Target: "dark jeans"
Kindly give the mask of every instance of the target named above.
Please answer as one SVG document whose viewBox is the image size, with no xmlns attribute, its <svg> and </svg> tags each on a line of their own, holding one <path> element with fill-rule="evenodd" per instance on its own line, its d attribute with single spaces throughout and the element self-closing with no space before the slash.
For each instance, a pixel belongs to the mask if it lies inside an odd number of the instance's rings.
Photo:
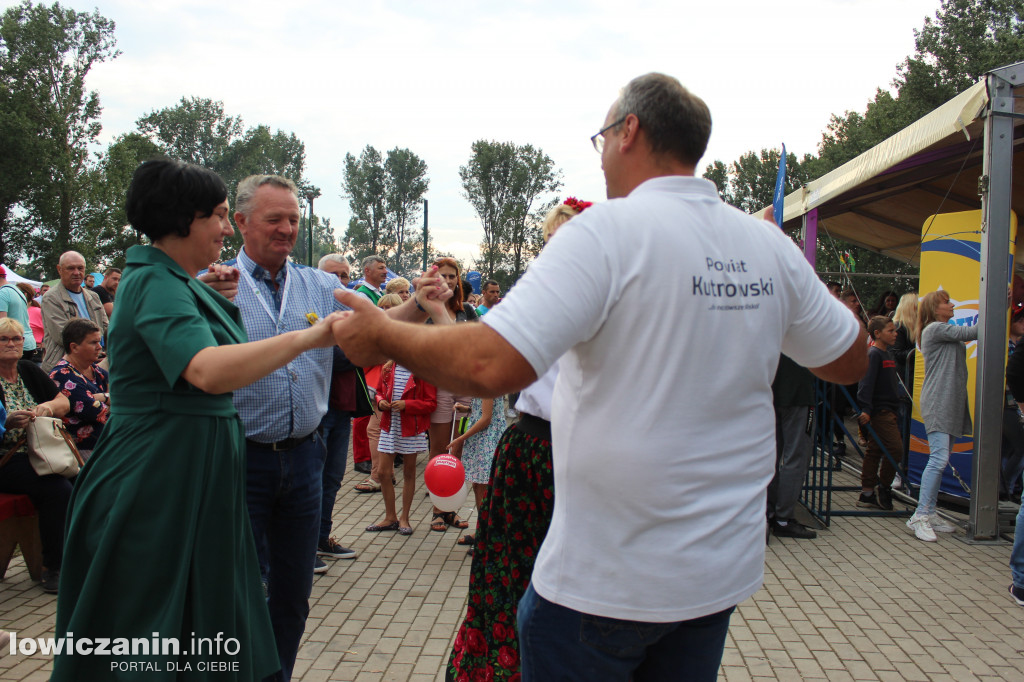
<svg viewBox="0 0 1024 682">
<path fill-rule="evenodd" d="M 38 514 L 43 564 L 48 570 L 59 571 L 61 567 L 64 541 L 64 530 L 68 504 L 72 488 L 71 482 L 57 474 L 39 476 L 32 467 L 27 452 L 15 453 L 0 471 L 0 493 L 28 495 Z M 0 448 L 0 456 L 6 453 L 5 449 Z"/>
<path fill-rule="evenodd" d="M 322 420 L 319 429 L 326 448 L 322 479 L 322 498 L 319 542 L 323 543 L 329 540 L 332 526 L 332 515 L 336 497 L 345 473 L 351 430 L 351 411 L 340 411 L 329 408 Z"/>
<path fill-rule="evenodd" d="M 731 615 L 735 607 L 693 620 L 665 623 L 647 623 L 588 615 L 547 601 L 535 592 L 531 583 L 519 604 L 518 617 L 522 682 L 628 682 L 650 682 L 683 679 L 693 682 L 714 682 L 717 678 Z"/>
<path fill-rule="evenodd" d="M 861 481 L 862 488 L 873 488 L 877 486 L 890 489 L 896 473 L 896 469 L 889 457 L 886 457 L 881 448 L 865 427 L 861 426 L 860 430 L 867 443 L 863 461 Z M 882 409 L 871 414 L 869 424 L 877 435 L 892 459 L 899 462 L 903 445 L 896 412 Z"/>
<path fill-rule="evenodd" d="M 309 609 L 308 600 L 311 591 L 314 562 L 320 519 L 324 447 L 318 435 L 290 451 L 276 451 L 247 444 L 247 504 L 263 578 L 268 584 L 268 605 L 282 668 L 282 680 L 290 679 Z"/>
</svg>

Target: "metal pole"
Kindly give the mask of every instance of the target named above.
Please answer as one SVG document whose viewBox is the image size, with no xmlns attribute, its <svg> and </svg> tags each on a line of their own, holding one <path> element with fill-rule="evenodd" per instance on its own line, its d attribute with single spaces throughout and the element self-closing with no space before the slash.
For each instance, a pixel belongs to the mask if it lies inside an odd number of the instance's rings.
<svg viewBox="0 0 1024 682">
<path fill-rule="evenodd" d="M 312 193 L 308 193 L 307 197 L 309 201 L 309 219 L 307 227 L 308 229 L 308 241 L 309 247 L 307 257 L 307 265 L 312 267 L 313 263 L 313 205 L 314 197 Z"/>
<path fill-rule="evenodd" d="M 423 271 L 426 272 L 428 257 L 428 200 L 424 199 L 423 201 L 424 207 L 423 236 Z"/>
<path fill-rule="evenodd" d="M 998 490 L 1007 339 L 1007 289 L 1010 276 L 1010 210 L 1013 149 L 1013 119 L 1003 114 L 1013 112 L 1013 85 L 1000 74 L 1001 69 L 987 75 L 989 101 L 985 118 L 983 168 L 979 186 L 982 202 L 981 279 L 979 307 L 979 328 L 974 445 L 969 522 L 967 535 L 969 540 L 991 540 L 998 536 Z"/>
</svg>

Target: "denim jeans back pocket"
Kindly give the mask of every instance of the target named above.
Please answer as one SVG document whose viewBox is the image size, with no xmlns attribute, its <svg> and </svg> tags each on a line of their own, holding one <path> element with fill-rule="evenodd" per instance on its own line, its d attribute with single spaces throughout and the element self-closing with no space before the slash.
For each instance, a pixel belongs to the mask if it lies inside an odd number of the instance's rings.
<svg viewBox="0 0 1024 682">
<path fill-rule="evenodd" d="M 617 657 L 629 657 L 642 656 L 644 651 L 678 626 L 677 622 L 663 623 L 649 623 L 617 619 L 583 614 L 580 623 L 580 641 L 595 649 Z"/>
</svg>

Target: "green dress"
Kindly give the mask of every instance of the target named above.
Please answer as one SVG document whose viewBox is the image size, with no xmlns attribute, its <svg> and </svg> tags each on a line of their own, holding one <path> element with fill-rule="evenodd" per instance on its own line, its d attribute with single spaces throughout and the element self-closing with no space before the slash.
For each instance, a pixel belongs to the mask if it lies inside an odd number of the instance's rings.
<svg viewBox="0 0 1024 682">
<path fill-rule="evenodd" d="M 206 347 L 247 341 L 238 308 L 189 275 L 160 250 L 143 245 L 130 248 L 107 343 L 111 361 L 111 416 L 91 457 L 78 479 L 69 505 L 67 534 L 57 610 L 56 636 L 108 640 L 108 650 L 131 645 L 133 637 L 150 642 L 146 653 L 140 640 L 133 652 L 115 655 L 56 655 L 52 680 L 260 680 L 280 668 L 247 513 L 243 428 L 229 394 L 209 395 L 185 382 L 180 375 L 195 354 Z M 177 655 L 163 637 L 178 639 Z M 153 634 L 162 639 L 154 654 Z"/>
</svg>

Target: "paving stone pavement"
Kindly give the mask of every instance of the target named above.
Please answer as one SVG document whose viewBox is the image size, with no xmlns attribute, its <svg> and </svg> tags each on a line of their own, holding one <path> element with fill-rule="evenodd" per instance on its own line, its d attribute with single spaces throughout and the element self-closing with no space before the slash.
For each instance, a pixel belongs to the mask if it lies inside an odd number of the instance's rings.
<svg viewBox="0 0 1024 682">
<path fill-rule="evenodd" d="M 752 680 L 951 680 L 1024 680 L 1024 611 L 1007 596 L 1009 545 L 969 545 L 942 534 L 936 544 L 914 540 L 901 518 L 837 518 L 815 540 L 773 539 L 768 548 L 765 587 L 738 608 L 731 625 L 719 679 L 729 682 Z M 360 552 L 357 559 L 329 561 L 329 571 L 314 580 L 309 621 L 293 679 L 308 682 L 331 680 L 361 682 L 391 681 L 424 682 L 441 681 L 451 642 L 464 610 L 470 563 L 454 529 L 441 533 L 429 531 L 430 506 L 421 482 L 413 514 L 415 533 L 407 538 L 393 533 L 367 534 L 361 529 L 384 516 L 380 494 L 358 494 L 351 488 L 362 476 L 348 474 L 334 512 L 337 539 Z M 56 600 L 31 582 L 21 559 L 16 557 L 0 587 L 0 629 L 17 631 L 19 637 L 52 636 Z M 47 680 L 51 663 L 46 657 L 0 654 L 0 680 Z M 835 507 L 854 509 L 853 493 L 837 493 Z"/>
</svg>

